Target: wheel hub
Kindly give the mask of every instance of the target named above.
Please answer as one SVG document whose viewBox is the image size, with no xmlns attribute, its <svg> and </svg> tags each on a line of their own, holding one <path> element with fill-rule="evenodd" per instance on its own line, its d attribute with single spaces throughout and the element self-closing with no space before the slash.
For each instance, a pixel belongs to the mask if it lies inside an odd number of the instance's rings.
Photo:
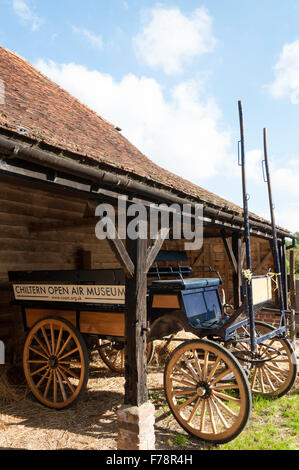
<svg viewBox="0 0 299 470">
<path fill-rule="evenodd" d="M 205 399 L 210 397 L 211 393 L 211 390 L 209 386 L 206 382 L 199 382 L 196 391 L 198 396 Z"/>
<path fill-rule="evenodd" d="M 56 369 L 58 365 L 58 360 L 56 356 L 51 356 L 49 359 L 49 365 L 51 369 Z"/>
</svg>

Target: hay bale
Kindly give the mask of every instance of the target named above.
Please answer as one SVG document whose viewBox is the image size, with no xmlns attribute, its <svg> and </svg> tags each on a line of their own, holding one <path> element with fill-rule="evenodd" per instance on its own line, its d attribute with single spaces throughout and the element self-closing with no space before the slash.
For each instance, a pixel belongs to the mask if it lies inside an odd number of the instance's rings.
<svg viewBox="0 0 299 470">
<path fill-rule="evenodd" d="M 185 340 L 198 339 L 196 336 L 191 333 L 188 333 L 183 330 L 175 334 L 173 338 L 169 337 L 163 340 L 159 341 L 159 340 L 155 341 L 155 355 L 154 360 L 158 366 L 166 365 L 167 362 L 172 352 Z"/>
</svg>

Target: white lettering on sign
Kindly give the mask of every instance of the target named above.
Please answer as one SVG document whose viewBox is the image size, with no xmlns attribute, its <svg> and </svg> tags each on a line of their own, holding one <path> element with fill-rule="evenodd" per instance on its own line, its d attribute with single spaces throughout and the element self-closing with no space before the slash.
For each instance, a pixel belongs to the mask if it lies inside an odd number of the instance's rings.
<svg viewBox="0 0 299 470">
<path fill-rule="evenodd" d="M 96 303 L 125 304 L 125 286 L 107 285 L 61 285 L 27 284 L 14 284 L 13 286 L 15 298 L 17 300 L 32 300 L 45 301 L 68 302 Z"/>
</svg>

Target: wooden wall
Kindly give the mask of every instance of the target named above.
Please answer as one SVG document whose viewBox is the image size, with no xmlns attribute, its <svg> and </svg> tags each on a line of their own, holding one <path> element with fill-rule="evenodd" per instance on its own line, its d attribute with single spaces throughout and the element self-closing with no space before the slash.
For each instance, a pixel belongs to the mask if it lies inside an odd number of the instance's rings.
<svg viewBox="0 0 299 470">
<path fill-rule="evenodd" d="M 68 191 L 63 194 L 50 192 L 23 183 L 21 179 L 7 178 L 0 176 L 0 337 L 5 343 L 8 360 L 16 360 L 15 354 L 19 355 L 20 345 L 22 341 L 20 308 L 9 305 L 12 298 L 12 289 L 8 281 L 8 271 L 27 270 L 81 269 L 90 267 L 84 264 L 84 252 L 92 252 L 92 268 L 113 268 L 120 266 L 111 250 L 107 241 L 99 241 L 95 236 L 93 227 L 78 227 L 61 230 L 44 232 L 30 232 L 29 227 L 30 223 L 63 221 L 83 217 L 86 207 L 86 203 L 84 199 L 71 196 Z"/>
<path fill-rule="evenodd" d="M 233 284 L 233 271 L 221 237 L 208 238 L 204 237 L 203 247 L 200 252 L 193 251 L 189 251 L 188 255 L 190 262 L 194 269 L 199 266 L 212 266 L 212 268 L 219 272 L 223 280 L 223 287 L 225 292 L 226 302 L 232 304 L 234 295 Z M 252 260 L 253 274 L 258 275 L 265 274 L 270 268 L 274 273 L 274 261 L 269 241 L 256 237 L 251 237 Z M 183 250 L 184 240 L 170 241 L 166 241 L 163 248 Z M 214 277 L 216 273 L 203 273 L 201 277 Z"/>
<path fill-rule="evenodd" d="M 69 191 L 49 192 L 48 188 L 42 189 L 34 184 L 23 183 L 22 179 L 0 176 L 0 338 L 5 342 L 7 350 L 7 360 L 15 362 L 19 360 L 22 348 L 23 334 L 21 316 L 19 307 L 11 306 L 12 294 L 12 289 L 8 281 L 8 271 L 15 270 L 47 270 L 92 268 L 97 269 L 120 268 L 119 264 L 111 250 L 107 241 L 99 241 L 95 236 L 93 227 L 84 227 L 66 228 L 62 230 L 53 230 L 39 233 L 30 231 L 29 227 L 31 223 L 66 221 L 76 218 L 82 218 L 86 210 L 86 202 L 84 198 L 73 195 Z M 200 253 L 196 252 L 189 252 L 190 264 L 205 265 L 211 265 L 220 272 L 223 278 L 227 301 L 231 301 L 233 295 L 232 270 L 221 238 L 204 239 L 204 245 Z M 260 274 L 265 272 L 274 264 L 268 241 L 256 238 L 252 238 L 253 264 L 255 274 Z M 163 248 L 170 249 L 183 249 L 183 241 L 166 241 Z M 86 258 L 81 255 L 87 252 L 91 253 L 90 266 L 86 266 Z"/>
</svg>

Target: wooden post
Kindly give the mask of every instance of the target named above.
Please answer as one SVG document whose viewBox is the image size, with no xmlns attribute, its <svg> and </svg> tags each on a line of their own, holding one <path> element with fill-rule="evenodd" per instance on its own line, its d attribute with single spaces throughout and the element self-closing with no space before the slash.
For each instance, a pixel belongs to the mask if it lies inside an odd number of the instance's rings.
<svg viewBox="0 0 299 470">
<path fill-rule="evenodd" d="M 125 396 L 124 405 L 120 407 L 117 413 L 118 427 L 118 440 L 117 444 L 118 450 L 155 450 L 154 416 L 155 408 L 153 404 L 148 401 L 146 364 L 146 343 L 147 321 L 146 301 L 147 279 L 146 266 L 149 265 L 149 259 L 153 251 L 147 252 L 147 240 L 139 239 L 135 240 L 127 239 L 126 248 L 127 253 L 134 267 L 134 272 L 132 276 L 127 275 L 126 282 L 126 306 L 125 325 L 126 347 L 125 374 Z"/>
<path fill-rule="evenodd" d="M 146 331 L 147 323 L 146 300 L 147 283 L 146 268 L 147 240 L 139 239 L 133 240 L 127 239 L 127 251 L 135 267 L 134 276 L 126 278 L 126 305 L 125 334 L 127 339 L 125 373 L 125 404 L 139 406 L 146 402 L 148 398 L 147 387 L 146 364 Z"/>
</svg>

